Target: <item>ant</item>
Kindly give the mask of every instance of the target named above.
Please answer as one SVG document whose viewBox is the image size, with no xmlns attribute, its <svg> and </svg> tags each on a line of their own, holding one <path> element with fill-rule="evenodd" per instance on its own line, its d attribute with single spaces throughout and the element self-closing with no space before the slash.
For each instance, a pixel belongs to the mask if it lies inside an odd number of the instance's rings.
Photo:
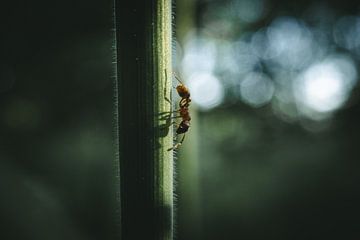
<svg viewBox="0 0 360 240">
<path fill-rule="evenodd" d="M 190 127 L 190 122 L 191 118 L 189 112 L 189 106 L 191 101 L 190 97 L 190 93 L 188 89 L 179 78 L 175 75 L 175 77 L 180 84 L 176 87 L 177 92 L 181 99 L 179 102 L 179 109 L 174 111 L 175 112 L 179 112 L 179 116 L 178 116 L 174 118 L 182 118 L 182 120 L 179 125 L 176 131 L 176 135 L 182 134 L 184 134 L 183 135 L 182 139 L 171 148 L 168 151 L 177 149 L 183 142 L 185 138 L 185 134 L 188 130 Z"/>
</svg>

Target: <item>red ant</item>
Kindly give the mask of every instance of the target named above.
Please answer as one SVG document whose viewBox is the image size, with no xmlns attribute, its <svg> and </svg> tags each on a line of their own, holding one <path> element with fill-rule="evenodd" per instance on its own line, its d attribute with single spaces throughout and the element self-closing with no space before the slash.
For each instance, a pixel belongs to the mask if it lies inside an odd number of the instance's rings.
<svg viewBox="0 0 360 240">
<path fill-rule="evenodd" d="M 179 116 L 176 116 L 182 118 L 182 120 L 179 125 L 176 131 L 176 135 L 183 134 L 183 136 L 180 142 L 176 143 L 172 148 L 168 149 L 168 151 L 176 149 L 182 144 L 185 138 L 185 134 L 188 130 L 190 127 L 190 121 L 191 119 L 188 108 L 190 104 L 191 100 L 190 97 L 190 93 L 188 89 L 176 75 L 175 76 L 175 77 L 179 82 L 180 83 L 176 88 L 178 94 L 181 98 L 180 102 L 179 100 L 179 105 L 180 109 L 175 111 L 175 112 L 179 112 Z"/>
</svg>

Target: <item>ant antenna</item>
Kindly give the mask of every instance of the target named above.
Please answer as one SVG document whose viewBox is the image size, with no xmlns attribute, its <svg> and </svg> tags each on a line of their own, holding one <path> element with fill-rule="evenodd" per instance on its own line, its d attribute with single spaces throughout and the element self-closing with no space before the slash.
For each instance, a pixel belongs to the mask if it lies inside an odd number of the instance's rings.
<svg viewBox="0 0 360 240">
<path fill-rule="evenodd" d="M 179 84 L 180 82 L 183 86 L 183 83 L 180 79 L 176 74 L 177 73 L 173 72 L 174 75 L 177 80 L 178 82 L 179 80 Z"/>
<path fill-rule="evenodd" d="M 175 150 L 179 148 L 182 144 L 185 138 L 185 134 L 184 134 L 180 142 L 179 142 L 172 147 L 166 150 L 168 151 Z"/>
</svg>

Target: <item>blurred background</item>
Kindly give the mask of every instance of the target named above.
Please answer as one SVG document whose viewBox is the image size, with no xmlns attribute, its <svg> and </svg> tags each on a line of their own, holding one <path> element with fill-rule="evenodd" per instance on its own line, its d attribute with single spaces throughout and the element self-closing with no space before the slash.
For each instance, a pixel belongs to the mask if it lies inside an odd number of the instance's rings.
<svg viewBox="0 0 360 240">
<path fill-rule="evenodd" d="M 64 240 L 115 239 L 115 225 L 119 215 L 114 204 L 115 189 L 114 172 L 115 152 L 113 134 L 113 112 L 114 106 L 112 56 L 112 1 L 72 1 L 16 0 L 1 4 L 0 13 L 0 168 L 0 239 L 9 240 Z"/>
<path fill-rule="evenodd" d="M 357 1 L 291 1 L 269 0 L 189 0 L 178 1 L 176 11 L 177 55 L 175 67 L 191 90 L 194 111 L 192 127 L 178 161 L 178 207 L 180 239 L 241 239 L 246 240 L 269 239 L 360 239 L 359 205 L 360 197 L 358 186 L 360 182 L 358 148 L 360 111 L 359 92 L 360 27 L 360 7 Z"/>
<path fill-rule="evenodd" d="M 177 239 L 226 239 L 257 240 L 336 239 L 353 240 L 360 238 L 360 195 L 357 187 L 360 182 L 358 149 L 360 112 L 359 89 L 360 33 L 360 7 L 356 1 L 213 0 L 179 0 L 175 5 L 174 67 L 191 91 L 192 97 L 192 127 L 178 155 L 177 166 Z M 15 0 L 1 6 L 0 11 L 0 170 L 0 239 L 85 239 L 116 239 L 118 218 L 117 205 L 113 202 L 116 194 L 114 131 L 113 57 L 112 42 L 112 1 L 36 1 Z"/>
</svg>

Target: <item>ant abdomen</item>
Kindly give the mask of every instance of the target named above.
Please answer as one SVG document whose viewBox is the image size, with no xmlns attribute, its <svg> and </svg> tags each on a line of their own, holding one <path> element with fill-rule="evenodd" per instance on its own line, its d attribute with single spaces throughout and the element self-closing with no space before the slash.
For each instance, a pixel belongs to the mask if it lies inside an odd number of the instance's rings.
<svg viewBox="0 0 360 240">
<path fill-rule="evenodd" d="M 177 134 L 182 134 L 186 132 L 187 132 L 190 127 L 190 122 L 186 120 L 182 121 L 176 131 Z"/>
</svg>

